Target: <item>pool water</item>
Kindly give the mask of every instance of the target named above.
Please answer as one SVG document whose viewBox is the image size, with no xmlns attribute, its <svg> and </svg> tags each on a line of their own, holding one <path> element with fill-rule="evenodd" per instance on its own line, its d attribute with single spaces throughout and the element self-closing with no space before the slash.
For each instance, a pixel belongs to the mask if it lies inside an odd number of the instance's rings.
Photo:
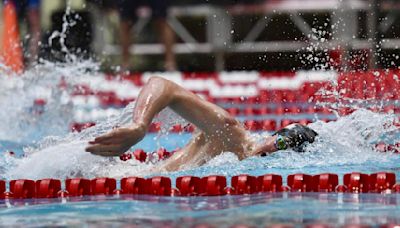
<svg viewBox="0 0 400 228">
<path fill-rule="evenodd" d="M 201 224 L 213 225 L 215 227 L 227 227 L 240 224 L 262 227 L 273 224 L 290 224 L 294 225 L 322 223 L 337 226 L 347 224 L 363 224 L 376 225 L 400 222 L 400 194 L 335 194 L 313 193 L 271 193 L 243 196 L 189 197 L 125 196 L 103 196 L 79 198 L 46 200 L 0 201 L 0 224 L 5 225 L 38 226 L 59 225 L 64 226 L 124 226 L 128 224 L 140 226 L 167 227 L 190 227 Z M 257 176 L 268 173 L 276 173 L 282 175 L 284 180 L 287 175 L 295 173 L 317 174 L 327 172 L 339 174 L 341 179 L 342 174 L 356 171 L 370 173 L 381 171 L 395 172 L 399 181 L 400 171 L 397 167 L 400 161 L 399 154 L 381 153 L 363 148 L 363 153 L 356 149 L 353 153 L 334 150 L 328 146 L 328 142 L 323 140 L 303 154 L 290 151 L 284 151 L 265 157 L 253 157 L 240 162 L 234 154 L 228 152 L 210 161 L 204 166 L 176 172 L 160 174 L 173 178 L 185 175 L 202 176 L 218 174 L 229 177 L 244 173 Z M 8 158 L 22 161 L 9 163 L 11 168 L 4 172 L 10 178 L 27 178 L 36 179 L 51 177 L 65 179 L 71 173 L 71 169 L 83 169 L 77 164 L 71 164 L 77 160 L 63 160 L 67 149 L 84 147 L 83 141 L 77 144 L 71 143 L 65 148 L 56 144 L 61 151 L 46 152 L 46 149 L 38 152 L 40 161 L 30 156 L 23 158 Z M 192 135 L 187 133 L 171 135 L 148 134 L 143 141 L 134 147 L 150 152 L 162 146 L 170 151 L 185 144 Z M 105 176 L 118 177 L 135 175 L 136 171 L 140 171 L 157 164 L 142 164 L 133 160 L 126 161 L 109 160 L 112 165 L 105 165 L 105 169 L 115 168 L 116 170 L 107 172 Z M 93 166 L 100 166 L 105 163 L 94 158 L 83 156 L 75 152 L 72 156 L 93 162 Z M 105 174 L 97 169 L 86 167 L 89 171 L 82 176 L 91 178 Z M 0 142 L 1 145 L 18 151 L 22 146 L 16 143 Z M 315 129 L 322 127 L 319 132 L 326 128 L 326 122 L 312 125 Z M 55 165 L 46 165 L 51 158 L 55 154 Z M 158 173 L 148 174 L 139 172 L 142 176 L 161 175 Z M 333 130 L 335 123 L 328 123 L 333 125 L 327 129 Z M 322 144 L 326 150 L 319 150 Z M 260 132 L 253 135 L 263 134 Z"/>
<path fill-rule="evenodd" d="M 391 152 L 383 153 L 375 150 L 374 146 L 377 142 L 396 143 L 399 135 L 398 130 L 392 123 L 398 118 L 393 114 L 376 113 L 363 109 L 359 109 L 353 113 L 330 122 L 316 121 L 309 126 L 320 134 L 315 143 L 307 147 L 305 153 L 297 153 L 291 150 L 281 151 L 265 157 L 254 157 L 241 161 L 232 153 L 226 152 L 212 159 L 202 167 L 190 167 L 181 171 L 165 173 L 150 173 L 152 167 L 159 165 L 163 161 L 141 163 L 135 160 L 122 161 L 118 158 L 106 158 L 92 155 L 83 151 L 88 141 L 108 131 L 117 125 L 121 126 L 131 121 L 133 103 L 102 120 L 97 121 L 97 125 L 78 133 L 70 133 L 71 113 L 76 110 L 67 99 L 69 91 L 61 91 L 58 85 L 60 77 L 66 75 L 91 76 L 94 72 L 87 71 L 88 63 L 78 63 L 64 67 L 53 66 L 38 76 L 33 72 L 27 72 L 28 76 L 7 80 L 0 79 L 0 102 L 2 125 L 0 132 L 0 151 L 15 151 L 16 157 L 4 152 L 0 157 L 0 178 L 5 180 L 55 178 L 63 180 L 70 177 L 83 177 L 87 178 L 104 177 L 120 178 L 130 176 L 143 176 L 164 175 L 174 180 L 177 176 L 190 175 L 202 177 L 209 175 L 223 175 L 229 177 L 241 174 L 248 174 L 256 176 L 271 173 L 282 175 L 284 182 L 287 175 L 297 173 L 316 174 L 329 172 L 339 174 L 340 185 L 343 174 L 353 172 L 373 173 L 381 171 L 394 172 L 400 182 L 400 155 Z M 289 223 L 293 224 L 314 223 L 327 223 L 332 225 L 353 224 L 367 224 L 376 225 L 400 222 L 400 194 L 331 194 L 309 193 L 282 193 L 280 194 L 259 194 L 247 196 L 193 197 L 189 198 L 171 197 L 137 196 L 90 197 L 81 199 L 51 200 L 0 201 L 0 225 L 39 226 L 55 225 L 60 226 L 121 226 L 128 224 L 155 226 L 189 227 L 198 224 L 209 224 L 219 227 L 228 227 L 234 224 L 245 224 L 260 227 L 273 223 Z M 170 151 L 183 146 L 192 136 L 187 133 L 178 134 L 162 132 L 157 134 L 148 134 L 145 139 L 131 150 L 138 148 L 151 152 L 163 147 Z M 32 100 L 40 92 L 49 96 L 43 115 L 32 115 Z M 157 120 L 167 124 L 166 128 L 183 121 L 167 110 L 160 114 Z M 272 132 L 252 132 L 252 137 L 256 140 Z M 262 118 L 290 118 L 290 116 L 268 116 Z M 307 119 L 316 119 L 314 115 L 308 115 Z M 248 117 L 242 116 L 239 120 L 244 120 Z M 7 86 L 13 79 L 15 83 Z"/>
<path fill-rule="evenodd" d="M 363 224 L 368 225 L 395 224 L 400 222 L 400 194 L 383 195 L 377 194 L 332 194 L 310 193 L 270 193 L 245 196 L 194 197 L 189 198 L 173 197 L 140 196 L 92 197 L 81 199 L 71 199 L 72 202 L 62 203 L 58 200 L 49 200 L 28 206 L 17 201 L 7 205 L 1 204 L 3 208 L 0 212 L 0 224 L 5 225 L 38 226 L 58 225 L 65 226 L 108 226 L 117 227 L 129 224 L 158 227 L 189 227 L 200 224 L 207 224 L 216 227 L 229 227 L 233 225 L 242 224 L 258 227 L 263 227 L 273 224 L 328 224 L 334 226 L 338 226 L 346 224 Z M 29 203 L 29 199 L 23 203 Z"/>
<path fill-rule="evenodd" d="M 384 140 L 389 141 L 398 137 L 398 133 L 392 129 L 383 128 L 382 124 L 392 120 L 386 115 L 374 113 L 366 110 L 360 110 L 350 115 L 328 123 L 318 121 L 309 125 L 319 133 L 317 140 L 314 144 L 308 146 L 305 153 L 298 153 L 290 150 L 278 152 L 266 157 L 252 157 L 241 161 L 232 153 L 226 152 L 211 160 L 201 167 L 191 167 L 181 171 L 162 174 L 173 178 L 184 175 L 203 176 L 217 174 L 229 177 L 240 174 L 261 175 L 267 173 L 275 173 L 284 176 L 295 173 L 317 174 L 327 172 L 339 174 L 349 173 L 353 171 L 371 173 L 382 171 L 395 172 L 400 179 L 400 171 L 398 167 L 400 160 L 399 154 L 377 152 L 374 148 L 375 142 Z M 142 163 L 136 160 L 122 161 L 118 158 L 105 158 L 85 153 L 84 149 L 88 140 L 108 130 L 100 122 L 99 124 L 80 133 L 71 133 L 61 137 L 53 137 L 47 138 L 34 147 L 25 150 L 26 156 L 21 158 L 6 156 L 1 157 L 2 176 L 7 179 L 26 178 L 30 179 L 53 178 L 64 179 L 75 176 L 82 176 L 88 178 L 94 178 L 100 176 L 119 178 L 126 176 L 143 176 L 160 175 L 160 173 L 148 173 L 151 167 L 159 165 L 163 161 Z M 172 133 L 166 134 L 148 134 L 143 141 L 131 149 L 141 148 L 147 152 L 151 152 L 163 147 L 170 151 L 183 146 L 191 137 L 189 133 L 177 134 Z M 18 155 L 22 154 L 23 145 L 16 143 L 0 141 L 0 145 L 5 148 L 16 151 Z M 262 132 L 255 132 L 251 135 L 256 139 L 270 133 Z"/>
</svg>

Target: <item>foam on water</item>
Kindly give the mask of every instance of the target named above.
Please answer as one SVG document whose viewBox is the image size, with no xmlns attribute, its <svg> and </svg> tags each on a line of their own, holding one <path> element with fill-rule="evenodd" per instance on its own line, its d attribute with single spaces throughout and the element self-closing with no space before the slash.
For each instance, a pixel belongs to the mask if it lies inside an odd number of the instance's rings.
<svg viewBox="0 0 400 228">
<path fill-rule="evenodd" d="M 175 173 L 175 175 L 182 174 L 188 174 L 205 175 L 213 173 L 222 174 L 228 176 L 246 172 L 263 172 L 263 170 L 295 170 L 310 169 L 321 170 L 325 167 L 364 165 L 368 170 L 381 164 L 385 166 L 398 159 L 398 155 L 377 153 L 373 148 L 372 143 L 379 139 L 388 129 L 382 127 L 391 117 L 386 115 L 378 114 L 363 110 L 360 110 L 349 116 L 340 118 L 337 122 L 324 123 L 318 122 L 311 125 L 320 135 L 316 143 L 310 145 L 305 153 L 298 153 L 291 151 L 283 151 L 264 158 L 256 157 L 241 161 L 232 153 L 226 152 L 208 162 L 204 167 L 193 167 L 188 170 Z M 91 177 L 101 176 L 118 177 L 134 175 L 144 176 L 149 175 L 153 164 L 145 164 L 132 160 L 124 163 L 117 158 L 106 158 L 95 156 L 85 152 L 84 149 L 87 144 L 87 140 L 110 129 L 114 121 L 107 121 L 102 124 L 87 130 L 80 134 L 70 134 L 63 138 L 47 138 L 37 148 L 31 147 L 29 154 L 25 157 L 8 160 L 4 165 L 9 165 L 3 174 L 7 178 L 29 178 L 36 179 L 49 177 L 60 178 L 74 177 L 78 176 Z"/>
<path fill-rule="evenodd" d="M 0 156 L 0 177 L 9 179 L 20 178 L 28 178 L 35 179 L 51 177 L 56 178 L 62 178 L 82 176 L 87 177 L 104 176 L 117 177 L 133 175 L 149 175 L 153 164 L 143 164 L 136 161 L 123 162 L 116 158 L 105 158 L 92 155 L 84 151 L 88 140 L 109 131 L 116 126 L 123 126 L 131 121 L 134 104 L 132 103 L 115 115 L 99 122 L 93 127 L 85 130 L 80 133 L 68 133 L 69 124 L 72 119 L 74 108 L 69 99 L 69 95 L 76 82 L 80 84 L 85 76 L 90 84 L 90 78 L 98 75 L 96 63 L 89 61 L 78 61 L 73 63 L 56 64 L 52 63 L 45 63 L 25 73 L 19 77 L 0 77 L 0 117 L 2 124 L 0 131 L 0 139 L 27 145 L 24 149 L 25 156 L 21 158 L 14 158 L 4 155 Z M 232 153 L 224 153 L 208 162 L 204 167 L 192 167 L 187 170 L 173 173 L 169 175 L 188 174 L 204 175 L 213 173 L 232 175 L 247 172 L 255 173 L 267 170 L 322 170 L 326 167 L 364 165 L 369 169 L 373 168 L 372 164 L 378 167 L 390 167 L 393 161 L 399 161 L 398 156 L 389 153 L 385 154 L 374 151 L 373 144 L 381 140 L 392 141 L 397 138 L 396 129 L 392 124 L 396 116 L 389 114 L 382 114 L 361 109 L 348 116 L 340 117 L 337 121 L 326 123 L 320 121 L 309 125 L 319 133 L 317 141 L 308 147 L 306 153 L 296 153 L 292 151 L 284 151 L 261 158 L 255 157 L 241 161 Z M 167 109 L 158 116 L 158 121 L 165 123 L 163 132 L 153 139 L 146 139 L 154 141 L 157 146 L 161 146 L 160 141 L 166 134 L 168 128 L 177 123 L 185 122 L 171 111 Z M 44 113 L 36 116 L 31 114 L 32 103 L 35 98 L 43 98 L 47 100 Z M 59 85 L 63 78 L 68 84 L 61 89 Z M 254 138 L 261 136 L 255 133 Z"/>
<path fill-rule="evenodd" d="M 0 133 L 0 139 L 7 140 L 24 144 L 29 144 L 50 135 L 63 135 L 67 133 L 72 120 L 72 116 L 73 107 L 69 95 L 76 79 L 76 78 L 83 77 L 93 74 L 98 69 L 98 65 L 91 61 L 78 61 L 75 63 L 56 63 L 44 62 L 36 67 L 17 76 L 8 73 L 7 69 L 0 69 L 0 72 L 5 72 L 0 75 L 0 118 L 2 122 Z M 46 100 L 46 105 L 43 107 L 35 107 L 34 102 L 37 98 Z M 67 84 L 61 86 L 60 83 L 64 80 Z M 43 111 L 42 115 L 35 115 L 39 111 Z M 40 108 L 44 108 L 44 110 L 34 110 Z"/>
</svg>

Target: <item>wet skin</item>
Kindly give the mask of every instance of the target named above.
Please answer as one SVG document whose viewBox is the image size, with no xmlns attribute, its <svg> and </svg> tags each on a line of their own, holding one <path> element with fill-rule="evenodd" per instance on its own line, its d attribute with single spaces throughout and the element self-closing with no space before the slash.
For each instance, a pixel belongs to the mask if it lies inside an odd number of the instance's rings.
<svg viewBox="0 0 400 228">
<path fill-rule="evenodd" d="M 224 152 L 229 151 L 235 153 L 241 160 L 251 156 L 272 153 L 277 151 L 274 145 L 276 136 L 266 137 L 262 143 L 256 143 L 249 137 L 247 132 L 239 122 L 221 107 L 202 99 L 193 93 L 178 85 L 168 80 L 158 77 L 152 77 L 142 89 L 135 104 L 133 119 L 132 123 L 128 126 L 115 129 L 104 135 L 100 136 L 89 142 L 90 145 L 85 150 L 95 155 L 106 156 L 118 156 L 129 150 L 129 148 L 142 140 L 147 132 L 149 126 L 155 115 L 168 106 L 175 112 L 191 123 L 195 125 L 198 130 L 187 145 L 175 153 L 158 168 L 167 171 L 175 171 L 187 167 L 200 166 L 212 158 Z"/>
</svg>

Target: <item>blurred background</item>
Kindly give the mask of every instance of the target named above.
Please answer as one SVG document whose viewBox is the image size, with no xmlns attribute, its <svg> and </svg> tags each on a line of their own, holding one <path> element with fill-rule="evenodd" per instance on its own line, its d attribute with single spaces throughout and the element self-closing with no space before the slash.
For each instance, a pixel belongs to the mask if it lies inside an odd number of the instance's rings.
<svg viewBox="0 0 400 228">
<path fill-rule="evenodd" d="M 145 1 L 111 0 L 6 0 L 1 4 L 14 3 L 18 19 L 19 36 L 23 45 L 24 61 L 26 66 L 33 66 L 39 58 L 54 61 L 65 61 L 66 55 L 71 53 L 83 58 L 94 58 L 102 63 L 102 69 L 107 72 L 179 71 L 192 72 L 209 72 L 226 70 L 293 71 L 313 69 L 362 70 L 377 68 L 397 68 L 400 63 L 399 55 L 400 37 L 400 0 L 151 0 Z M 4 26 L 5 14 L 4 9 L 2 18 Z"/>
</svg>

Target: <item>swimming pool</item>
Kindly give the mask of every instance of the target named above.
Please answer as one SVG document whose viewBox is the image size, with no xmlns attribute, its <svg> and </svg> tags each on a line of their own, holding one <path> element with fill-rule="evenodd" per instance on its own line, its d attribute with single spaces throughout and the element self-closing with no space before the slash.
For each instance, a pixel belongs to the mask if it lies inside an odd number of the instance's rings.
<svg viewBox="0 0 400 228">
<path fill-rule="evenodd" d="M 169 197 L 138 195 L 96 196 L 66 199 L 19 200 L 1 201 L 1 225 L 41 226 L 55 225 L 79 226 L 83 225 L 94 226 L 120 226 L 131 224 L 142 226 L 181 227 L 188 227 L 200 224 L 205 224 L 217 227 L 244 224 L 251 226 L 261 227 L 273 224 L 327 224 L 335 226 L 349 224 L 359 224 L 374 225 L 400 223 L 400 194 L 305 193 L 293 192 L 277 193 L 263 193 L 242 196 L 238 195 L 198 197 Z M 245 173 L 255 176 L 271 173 L 277 173 L 283 176 L 284 184 L 287 175 L 297 173 L 317 174 L 322 173 L 338 173 L 340 184 L 343 174 L 355 171 L 370 173 L 381 171 L 395 172 L 399 181 L 400 171 L 394 167 L 400 162 L 400 157 L 395 154 L 380 154 L 376 152 L 372 152 L 360 155 L 363 159 L 358 158 L 353 155 L 341 156 L 342 160 L 338 161 L 335 152 L 324 152 L 310 151 L 303 154 L 288 151 L 261 158 L 253 158 L 240 162 L 231 154 L 225 154 L 213 160 L 203 167 L 171 173 L 163 174 L 173 180 L 180 176 L 196 176 L 221 175 L 229 177 Z M 169 150 L 183 145 L 191 134 L 170 134 L 166 137 L 161 137 L 158 142 Z M 149 151 L 153 151 L 160 146 L 154 143 L 155 134 L 150 134 L 137 147 Z M 40 172 L 32 166 L 33 175 L 25 173 L 26 178 L 41 179 Z M 130 166 L 139 167 L 143 165 L 135 161 L 121 162 L 127 170 Z M 84 175 L 90 179 L 96 176 Z M 126 176 L 135 175 L 129 172 Z"/>
<path fill-rule="evenodd" d="M 113 116 L 97 121 L 96 126 L 85 130 L 80 133 L 67 133 L 70 116 L 66 115 L 70 103 L 60 104 L 62 94 L 51 92 L 49 100 L 42 115 L 25 117 L 20 115 L 16 117 L 5 117 L 19 123 L 17 127 L 3 129 L 1 133 L 0 149 L 16 151 L 17 157 L 9 156 L 6 152 L 1 158 L 1 177 L 8 180 L 15 179 L 33 179 L 54 178 L 64 180 L 70 177 L 94 178 L 104 176 L 118 179 L 129 176 L 137 176 L 150 177 L 156 175 L 162 175 L 171 178 L 173 187 L 176 178 L 182 176 L 192 176 L 203 177 L 211 175 L 225 176 L 229 187 L 231 177 L 242 174 L 257 176 L 273 173 L 281 175 L 285 186 L 287 175 L 301 173 L 313 175 L 323 173 L 339 174 L 339 184 L 343 184 L 343 175 L 350 172 L 374 173 L 382 171 L 396 174 L 398 183 L 400 179 L 400 171 L 398 167 L 400 155 L 389 152 L 385 153 L 377 152 L 373 146 L 378 142 L 395 143 L 398 137 L 397 128 L 385 127 L 387 123 L 393 122 L 397 116 L 373 112 L 360 108 L 355 112 L 331 122 L 319 121 L 312 123 L 311 127 L 319 132 L 320 136 L 316 143 L 308 147 L 306 153 L 298 153 L 291 151 L 284 151 L 265 157 L 255 157 L 240 161 L 231 153 L 227 152 L 213 159 L 201 167 L 190 167 L 186 170 L 168 173 L 148 173 L 148 169 L 160 163 L 155 161 L 142 163 L 133 159 L 124 162 L 117 158 L 101 158 L 82 152 L 89 138 L 111 129 L 115 124 L 130 120 L 132 106 L 117 110 Z M 262 227 L 271 224 L 289 223 L 295 225 L 325 223 L 332 225 L 357 224 L 375 225 L 398 223 L 400 218 L 399 194 L 374 194 L 278 192 L 239 196 L 238 195 L 191 197 L 166 197 L 142 195 L 94 196 L 80 198 L 41 200 L 11 200 L 1 201 L 0 221 L 1 225 L 41 226 L 52 225 L 83 226 L 122 226 L 126 224 L 157 226 L 177 226 L 188 227 L 198 224 L 205 224 L 228 227 L 235 224 L 244 224 Z M 163 147 L 170 151 L 183 146 L 190 137 L 191 133 L 168 133 L 161 131 L 161 133 L 151 133 L 132 150 L 139 148 L 151 152 Z M 238 118 L 243 121 L 257 119 L 273 119 L 279 123 L 284 119 L 315 119 L 316 114 L 302 113 L 280 115 L 275 113 L 258 113 L 254 115 L 244 115 L 242 111 Z M 160 116 L 157 121 L 170 122 L 167 128 L 177 123 L 183 123 L 168 111 Z M 74 105 L 75 116 L 80 116 L 94 107 L 78 107 Z M 241 103 L 223 102 L 219 105 L 245 109 Z M 266 132 L 254 131 L 252 136 L 256 139 Z M 27 103 L 18 114 L 28 112 L 26 108 L 32 104 Z M 324 118 L 331 118 L 333 114 L 327 114 Z M 8 111 L 19 110 L 12 106 Z M 26 157 L 19 158 L 24 152 Z M 56 126 L 55 130 L 47 126 Z"/>
<path fill-rule="evenodd" d="M 335 194 L 301 193 L 270 193 L 265 194 L 246 196 L 199 197 L 193 198 L 148 196 L 126 197 L 96 197 L 88 198 L 84 201 L 61 203 L 57 200 L 51 204 L 47 203 L 30 206 L 17 206 L 1 209 L 1 225 L 42 226 L 48 225 L 75 226 L 124 226 L 128 224 L 159 227 L 189 227 L 200 224 L 207 224 L 216 227 L 228 227 L 239 224 L 245 224 L 249 226 L 262 227 L 274 224 L 291 224 L 295 225 L 308 224 L 328 224 L 334 226 L 339 226 L 347 224 L 360 224 L 370 225 L 395 224 L 400 222 L 399 214 L 400 210 L 399 203 L 400 198 L 398 194 L 387 195 L 373 194 L 345 194 L 341 195 Z"/>
</svg>

